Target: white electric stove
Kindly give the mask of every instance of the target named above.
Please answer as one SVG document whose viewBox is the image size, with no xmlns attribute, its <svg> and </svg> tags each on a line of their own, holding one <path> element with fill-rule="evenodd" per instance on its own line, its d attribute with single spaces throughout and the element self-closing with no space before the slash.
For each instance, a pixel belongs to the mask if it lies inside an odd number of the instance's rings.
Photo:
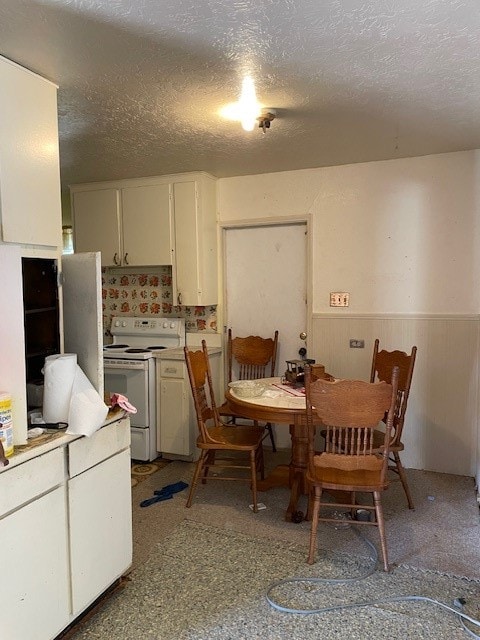
<svg viewBox="0 0 480 640">
<path fill-rule="evenodd" d="M 155 367 L 154 354 L 161 350 L 177 348 L 185 345 L 185 322 L 183 318 L 168 318 L 150 317 L 146 318 L 128 317 L 113 317 L 111 326 L 112 344 L 104 346 L 104 372 L 106 393 L 119 393 L 126 396 L 131 404 L 137 408 L 137 414 L 130 414 L 131 428 L 131 457 L 136 460 L 151 461 L 158 456 L 156 423 L 157 419 Z"/>
</svg>

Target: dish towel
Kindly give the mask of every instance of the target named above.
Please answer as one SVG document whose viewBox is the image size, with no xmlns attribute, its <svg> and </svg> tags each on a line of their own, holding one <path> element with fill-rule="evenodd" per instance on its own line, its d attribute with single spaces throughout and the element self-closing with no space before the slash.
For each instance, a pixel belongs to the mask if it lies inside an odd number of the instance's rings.
<svg viewBox="0 0 480 640">
<path fill-rule="evenodd" d="M 110 401 L 112 408 L 117 405 L 121 408 L 125 410 L 126 412 L 134 414 L 137 413 L 137 409 L 129 402 L 127 397 L 117 393 L 112 394 Z"/>
</svg>

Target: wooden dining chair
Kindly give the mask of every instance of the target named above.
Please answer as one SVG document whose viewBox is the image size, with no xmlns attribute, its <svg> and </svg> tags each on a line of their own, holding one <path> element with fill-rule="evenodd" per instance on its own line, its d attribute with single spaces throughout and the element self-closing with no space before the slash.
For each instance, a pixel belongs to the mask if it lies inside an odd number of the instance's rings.
<svg viewBox="0 0 480 640">
<path fill-rule="evenodd" d="M 398 474 L 405 492 L 409 508 L 414 510 L 414 504 L 407 480 L 406 474 L 400 458 L 400 452 L 404 450 L 404 445 L 402 441 L 402 435 L 413 373 L 416 356 L 417 347 L 413 346 L 410 354 L 397 350 L 391 351 L 379 350 L 379 340 L 376 339 L 374 345 L 370 382 L 381 381 L 390 382 L 393 368 L 398 366 L 399 372 L 398 387 L 394 414 L 392 434 L 389 446 L 389 469 Z M 373 435 L 373 445 L 376 451 L 383 446 L 383 430 L 377 429 Z"/>
<path fill-rule="evenodd" d="M 258 336 L 238 337 L 232 338 L 232 329 L 228 329 L 227 360 L 228 382 L 231 382 L 235 379 L 242 380 L 254 380 L 262 378 L 275 376 L 278 341 L 278 331 L 274 332 L 273 338 L 263 338 Z M 219 408 L 219 414 L 233 424 L 238 424 L 238 420 L 242 418 L 242 425 L 245 419 L 231 409 L 226 401 Z M 269 436 L 273 451 L 276 452 L 276 447 L 272 424 L 268 422 L 263 425 L 266 432 L 265 436 Z"/>
<path fill-rule="evenodd" d="M 185 358 L 195 407 L 198 430 L 197 445 L 201 452 L 197 462 L 186 505 L 190 507 L 200 476 L 205 484 L 208 479 L 247 481 L 251 483 L 253 511 L 258 512 L 257 493 L 257 472 L 264 479 L 263 441 L 264 429 L 258 426 L 230 426 L 221 422 L 215 400 L 207 348 L 205 340 L 202 340 L 202 350 L 192 351 L 184 347 Z M 229 469 L 235 473 L 229 475 L 217 474 L 209 475 L 211 468 Z M 249 470 L 249 475 L 242 474 L 243 470 Z"/>
<path fill-rule="evenodd" d="M 388 556 L 381 494 L 388 486 L 387 474 L 389 446 L 393 424 L 398 382 L 399 370 L 395 366 L 391 379 L 391 384 L 384 382 L 373 383 L 354 380 L 338 380 L 333 382 L 320 379 L 312 381 L 310 367 L 306 366 L 305 371 L 306 406 L 308 445 L 307 485 L 309 489 L 309 502 L 307 519 L 311 519 L 311 528 L 308 563 L 314 563 L 318 522 L 339 522 L 326 509 L 349 509 L 353 519 L 358 509 L 364 509 L 374 516 L 367 520 L 356 520 L 356 524 L 377 526 L 379 531 L 384 570 L 388 572 Z M 325 452 L 316 453 L 314 448 L 315 425 L 320 421 L 326 428 L 327 432 Z M 386 427 L 382 449 L 379 453 L 373 450 L 373 431 L 386 414 Z M 342 492 L 333 496 L 333 501 L 323 500 L 324 491 Z M 365 493 L 373 496 L 373 504 L 362 497 Z M 359 492 L 362 496 L 361 502 L 356 501 Z"/>
</svg>

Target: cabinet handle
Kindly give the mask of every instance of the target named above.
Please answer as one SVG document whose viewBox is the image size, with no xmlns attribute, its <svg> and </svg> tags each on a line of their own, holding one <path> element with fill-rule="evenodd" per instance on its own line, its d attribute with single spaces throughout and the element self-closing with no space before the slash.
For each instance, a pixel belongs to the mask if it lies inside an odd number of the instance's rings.
<svg viewBox="0 0 480 640">
<path fill-rule="evenodd" d="M 118 258 L 117 253 L 115 253 L 113 259 L 113 261 L 115 265 L 119 265 L 120 264 Z"/>
<path fill-rule="evenodd" d="M 129 264 L 128 259 L 128 253 L 125 253 L 124 259 L 124 263 L 127 265 Z"/>
<path fill-rule="evenodd" d="M 182 305 L 182 294 L 180 293 L 178 293 L 177 299 L 178 305 Z"/>
</svg>

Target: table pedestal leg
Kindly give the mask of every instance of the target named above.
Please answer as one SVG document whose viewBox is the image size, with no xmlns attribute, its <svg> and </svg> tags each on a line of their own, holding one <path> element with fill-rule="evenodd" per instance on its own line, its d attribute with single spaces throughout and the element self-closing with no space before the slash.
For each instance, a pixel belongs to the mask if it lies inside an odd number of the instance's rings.
<svg viewBox="0 0 480 640">
<path fill-rule="evenodd" d="M 306 474 L 308 458 L 308 444 L 307 427 L 305 421 L 299 416 L 295 418 L 295 423 L 290 426 L 290 432 L 292 444 L 292 456 L 289 468 L 290 501 L 284 518 L 288 521 L 296 520 L 296 514 L 300 515 L 298 507 L 298 503 L 301 496 L 306 494 Z"/>
<path fill-rule="evenodd" d="M 298 510 L 298 503 L 301 496 L 307 494 L 306 487 L 305 475 L 307 467 L 307 449 L 308 445 L 307 428 L 304 420 L 303 421 L 301 416 L 295 418 L 295 423 L 290 426 L 290 432 L 292 444 L 292 453 L 290 465 L 278 465 L 265 480 L 258 482 L 257 487 L 259 491 L 265 491 L 273 487 L 280 486 L 286 486 L 290 487 L 290 499 L 285 516 L 285 521 L 291 521 L 295 519 L 295 515 Z"/>
</svg>

